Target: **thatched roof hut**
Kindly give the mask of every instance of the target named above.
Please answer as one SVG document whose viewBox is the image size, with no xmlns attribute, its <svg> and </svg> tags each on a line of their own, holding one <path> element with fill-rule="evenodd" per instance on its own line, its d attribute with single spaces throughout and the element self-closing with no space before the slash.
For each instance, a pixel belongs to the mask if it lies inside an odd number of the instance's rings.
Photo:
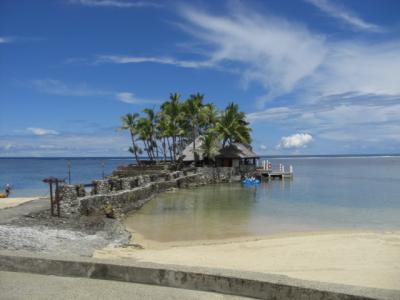
<svg viewBox="0 0 400 300">
<path fill-rule="evenodd" d="M 187 162 L 191 162 L 195 161 L 195 159 L 193 151 L 193 142 L 186 146 L 186 148 L 182 151 L 181 158 L 182 156 L 182 161 Z M 203 144 L 202 139 L 200 136 L 195 139 L 195 141 L 196 151 L 198 155 L 198 160 L 201 161 L 204 159 L 203 155 L 203 151 L 201 151 L 201 145 Z"/>
<path fill-rule="evenodd" d="M 245 144 L 237 143 L 233 143 L 225 147 L 220 150 L 220 154 L 216 157 L 227 158 L 250 159 L 251 158 L 259 158 L 259 156 L 254 152 L 253 152 L 251 148 L 244 145 Z"/>
<path fill-rule="evenodd" d="M 253 152 L 251 148 L 243 144 L 239 143 L 233 143 L 223 148 L 218 144 L 220 147 L 219 153 L 216 157 L 217 165 L 222 166 L 230 166 L 244 164 L 255 164 L 256 159 L 260 157 L 257 154 Z M 190 143 L 183 151 L 181 157 L 183 162 L 189 163 L 195 161 L 193 150 L 193 143 Z M 202 143 L 203 143 L 201 137 L 197 137 L 195 143 L 196 141 L 196 151 L 198 155 L 198 161 L 201 162 L 205 159 L 203 152 L 201 149 Z"/>
</svg>

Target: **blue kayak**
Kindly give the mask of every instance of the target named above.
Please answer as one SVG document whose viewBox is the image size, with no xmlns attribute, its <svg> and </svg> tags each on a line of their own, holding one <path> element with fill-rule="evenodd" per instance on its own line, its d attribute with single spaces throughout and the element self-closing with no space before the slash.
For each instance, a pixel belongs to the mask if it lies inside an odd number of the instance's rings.
<svg viewBox="0 0 400 300">
<path fill-rule="evenodd" d="M 256 179 L 254 179 L 246 178 L 241 180 L 242 184 L 250 185 L 259 184 L 260 182 L 260 180 Z"/>
</svg>

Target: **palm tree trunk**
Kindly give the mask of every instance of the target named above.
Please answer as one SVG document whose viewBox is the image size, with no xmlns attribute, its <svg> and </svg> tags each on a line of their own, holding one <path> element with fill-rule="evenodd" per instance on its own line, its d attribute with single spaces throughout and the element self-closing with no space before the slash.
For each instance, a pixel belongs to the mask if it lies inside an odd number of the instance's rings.
<svg viewBox="0 0 400 300">
<path fill-rule="evenodd" d="M 164 161 L 165 163 L 167 159 L 166 148 L 166 143 L 165 139 L 167 138 L 163 137 L 162 140 L 162 145 L 163 151 Z"/>
<path fill-rule="evenodd" d="M 195 166 L 197 166 L 198 162 L 198 156 L 196 152 L 196 139 L 195 126 L 193 126 L 192 129 L 193 146 L 193 151 Z"/>
<path fill-rule="evenodd" d="M 137 153 L 137 149 L 135 141 L 133 132 L 131 131 L 130 130 L 132 142 L 132 146 L 134 151 L 134 154 L 137 165 L 140 165 L 140 161 L 139 161 Z"/>
<path fill-rule="evenodd" d="M 171 147 L 169 137 L 167 137 L 167 143 L 170 155 L 171 162 L 173 159 L 172 148 Z"/>
<path fill-rule="evenodd" d="M 152 159 L 150 148 L 148 144 L 148 142 L 145 138 L 145 140 L 143 140 L 143 142 L 145 146 L 145 147 L 149 160 L 153 160 Z"/>
<path fill-rule="evenodd" d="M 173 146 L 172 144 L 173 150 L 173 158 L 175 163 L 176 161 L 176 137 L 174 134 L 172 138 L 173 140 Z"/>
</svg>

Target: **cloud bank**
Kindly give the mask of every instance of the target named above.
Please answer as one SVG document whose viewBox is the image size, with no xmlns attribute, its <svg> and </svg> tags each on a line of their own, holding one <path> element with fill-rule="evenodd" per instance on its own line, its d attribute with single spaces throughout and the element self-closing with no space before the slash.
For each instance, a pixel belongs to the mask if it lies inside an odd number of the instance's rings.
<svg viewBox="0 0 400 300">
<path fill-rule="evenodd" d="M 284 137 L 282 137 L 280 142 L 277 147 L 279 149 L 298 149 L 307 147 L 313 140 L 313 138 L 310 134 L 306 133 L 298 133 L 290 136 Z"/>
<path fill-rule="evenodd" d="M 53 135 L 57 135 L 60 133 L 55 130 L 51 129 L 46 129 L 34 127 L 30 127 L 26 130 L 34 135 L 38 136 Z"/>
<path fill-rule="evenodd" d="M 126 8 L 132 8 L 153 7 L 159 7 L 163 6 L 161 4 L 145 1 L 131 1 L 109 0 L 70 0 L 69 2 L 72 4 L 79 4 L 84 6 L 93 7 L 105 7 Z"/>
<path fill-rule="evenodd" d="M 318 34 L 299 24 L 271 16 L 263 15 L 244 9 L 233 10 L 224 15 L 215 15 L 208 12 L 190 7 L 181 8 L 181 14 L 186 23 L 188 32 L 193 38 L 202 42 L 204 53 L 208 53 L 208 61 L 214 65 L 235 64 L 242 75 L 242 82 L 246 85 L 252 83 L 259 84 L 265 89 L 266 94 L 259 97 L 259 103 L 263 104 L 278 97 L 292 93 L 304 93 L 304 96 L 314 101 L 329 95 L 348 93 L 371 94 L 400 94 L 400 85 L 398 79 L 400 75 L 400 40 L 368 41 L 344 40 L 333 40 L 324 35 Z"/>
<path fill-rule="evenodd" d="M 158 104 L 161 102 L 157 100 L 155 100 L 142 99 L 137 97 L 132 93 L 128 92 L 121 92 L 116 94 L 116 97 L 119 101 L 130 104 Z"/>
</svg>

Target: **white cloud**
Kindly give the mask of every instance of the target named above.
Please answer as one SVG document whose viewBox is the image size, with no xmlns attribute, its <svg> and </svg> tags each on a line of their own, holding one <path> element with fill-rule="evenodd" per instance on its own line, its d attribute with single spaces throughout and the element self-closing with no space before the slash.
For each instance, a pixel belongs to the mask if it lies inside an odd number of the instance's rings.
<svg viewBox="0 0 400 300">
<path fill-rule="evenodd" d="M 243 9 L 232 11 L 226 15 L 214 15 L 192 7 L 181 8 L 181 13 L 186 22 L 187 31 L 198 41 L 202 42 L 203 52 L 209 57 L 205 60 L 212 66 L 236 63 L 234 67 L 238 69 L 245 84 L 254 83 L 261 84 L 267 93 L 259 98 L 259 103 L 263 104 L 280 96 L 292 93 L 302 93 L 305 100 L 310 101 L 319 101 L 321 97 L 331 95 L 348 93 L 388 95 L 400 95 L 400 85 L 398 81 L 400 74 L 400 40 L 361 41 L 353 40 L 339 40 L 318 34 L 303 26 L 280 18 L 260 14 Z"/>
<path fill-rule="evenodd" d="M 400 142 L 400 96 L 385 96 L 372 94 L 367 96 L 355 94 L 351 95 L 335 95 L 316 103 L 306 104 L 296 104 L 290 107 L 276 107 L 248 114 L 247 119 L 253 124 L 259 123 L 284 126 L 289 129 L 310 132 L 321 138 L 338 141 L 351 141 L 357 143 L 368 141 L 377 143 L 394 142 Z"/>
<path fill-rule="evenodd" d="M 97 56 L 96 63 L 114 63 L 118 64 L 153 63 L 172 65 L 185 68 L 211 68 L 240 74 L 242 83 L 245 87 L 253 83 L 261 85 L 266 92 L 257 99 L 260 106 L 280 96 L 292 93 L 301 93 L 302 98 L 308 101 L 317 101 L 326 96 L 347 93 L 393 95 L 400 95 L 400 85 L 398 81 L 400 74 L 400 40 L 361 41 L 351 40 L 331 40 L 329 36 L 318 34 L 300 24 L 268 15 L 263 15 L 241 8 L 224 15 L 214 15 L 200 9 L 191 7 L 182 7 L 180 13 L 186 22 L 182 26 L 196 41 L 196 50 L 204 56 L 201 60 L 181 60 L 169 57 L 150 57 L 115 55 Z"/>
<path fill-rule="evenodd" d="M 34 135 L 38 136 L 51 135 L 57 135 L 60 133 L 55 130 L 51 129 L 47 129 L 32 127 L 30 127 L 26 129 L 28 131 Z"/>
<path fill-rule="evenodd" d="M 105 96 L 115 98 L 120 101 L 125 103 L 134 104 L 158 104 L 161 102 L 157 100 L 147 99 L 136 97 L 134 93 L 128 92 L 118 92 L 108 91 L 97 89 L 90 87 L 86 84 L 77 84 L 73 85 L 67 84 L 59 80 L 49 79 L 42 79 L 38 80 L 32 80 L 32 86 L 41 92 L 54 95 L 65 96 L 76 96 L 80 97 L 93 96 Z"/>
<path fill-rule="evenodd" d="M 39 79 L 37 80 L 33 80 L 32 83 L 33 87 L 44 93 L 57 95 L 64 96 L 92 96 L 109 94 L 110 93 L 100 90 L 91 88 L 86 84 L 79 84 L 74 86 L 70 86 L 63 82 L 59 80 L 51 79 Z"/>
<path fill-rule="evenodd" d="M 105 128 L 88 133 L 61 133 L 57 135 L 53 134 L 45 135 L 0 135 L 0 156 L 88 156 L 128 156 L 132 155 L 126 150 L 130 147 L 130 142 L 126 132 L 118 132 L 113 128 L 106 129 Z M 9 144 L 12 144 L 11 148 L 7 149 Z"/>
<path fill-rule="evenodd" d="M 293 90 L 301 80 L 314 73 L 324 60 L 327 50 L 324 44 L 324 37 L 312 34 L 300 24 L 293 24 L 284 20 L 270 16 L 265 17 L 253 12 L 243 10 L 234 12 L 227 16 L 215 16 L 197 9 L 186 7 L 180 11 L 189 24 L 189 31 L 195 38 L 203 41 L 208 48 L 204 51 L 209 53 L 209 61 L 215 63 L 238 62 L 242 69 L 242 79 L 244 83 L 257 82 L 262 84 L 268 93 L 259 101 L 264 102 L 275 97 Z"/>
<path fill-rule="evenodd" d="M 262 150 L 266 150 L 267 148 L 267 146 L 263 144 L 262 144 L 258 147 Z"/>
<path fill-rule="evenodd" d="M 313 5 L 322 11 L 326 13 L 332 17 L 337 19 L 349 25 L 358 30 L 362 30 L 376 32 L 382 31 L 382 28 L 379 26 L 365 21 L 356 15 L 352 12 L 345 8 L 337 5 L 328 0 L 304 0 Z"/>
<path fill-rule="evenodd" d="M 155 100 L 142 99 L 137 97 L 132 93 L 128 92 L 121 92 L 116 94 L 117 99 L 122 102 L 132 104 L 142 104 L 146 103 L 150 104 L 152 103 L 156 104 L 161 102 L 157 100 Z"/>
<path fill-rule="evenodd" d="M 107 0 L 70 0 L 69 2 L 72 4 L 79 4 L 84 6 L 93 7 L 106 7 L 127 8 L 131 8 L 152 7 L 159 7 L 163 6 L 157 3 L 145 1 L 139 1 Z"/>
<path fill-rule="evenodd" d="M 290 136 L 284 137 L 282 137 L 280 142 L 278 146 L 276 146 L 280 149 L 295 149 L 304 148 L 308 146 L 313 140 L 313 138 L 310 134 L 306 133 L 298 133 Z"/>
<path fill-rule="evenodd" d="M 13 148 L 13 144 L 9 143 L 8 143 L 4 145 L 3 148 L 4 150 L 8 151 L 12 149 Z"/>
<path fill-rule="evenodd" d="M 173 65 L 185 68 L 198 68 L 211 67 L 213 64 L 207 61 L 195 61 L 177 60 L 172 58 L 166 57 L 141 57 L 133 56 L 111 55 L 103 55 L 98 57 L 95 64 L 108 63 L 124 64 L 147 63 L 156 63 L 169 65 Z"/>
<path fill-rule="evenodd" d="M 0 37 L 0 44 L 11 43 L 12 41 L 12 39 L 7 37 Z"/>
</svg>

